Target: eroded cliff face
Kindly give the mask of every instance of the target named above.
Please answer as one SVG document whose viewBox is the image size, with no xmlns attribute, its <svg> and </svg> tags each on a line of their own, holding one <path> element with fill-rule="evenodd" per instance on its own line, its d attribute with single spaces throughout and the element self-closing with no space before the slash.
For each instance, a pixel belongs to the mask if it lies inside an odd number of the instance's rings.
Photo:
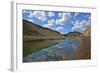
<svg viewBox="0 0 100 73">
<path fill-rule="evenodd" d="M 83 35 L 86 36 L 91 36 L 91 28 L 89 27 L 85 30 L 87 31 L 84 31 Z"/>
<path fill-rule="evenodd" d="M 76 51 L 75 54 L 75 59 L 91 59 L 91 28 L 89 27 L 85 30 L 87 31 L 84 31 L 82 35 L 82 39 L 79 47 Z"/>
</svg>

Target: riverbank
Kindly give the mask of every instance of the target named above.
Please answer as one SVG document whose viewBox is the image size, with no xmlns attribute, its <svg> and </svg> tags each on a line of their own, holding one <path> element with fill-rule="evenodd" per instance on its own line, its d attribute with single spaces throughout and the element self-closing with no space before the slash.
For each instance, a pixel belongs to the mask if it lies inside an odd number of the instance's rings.
<svg viewBox="0 0 100 73">
<path fill-rule="evenodd" d="M 46 40 L 42 41 L 24 41 L 23 44 L 23 57 L 24 57 L 30 54 L 40 50 L 44 48 L 46 48 L 52 45 L 56 44 L 56 40 Z"/>
<path fill-rule="evenodd" d="M 50 40 L 61 40 L 65 38 L 63 37 L 45 37 L 33 36 L 23 36 L 23 41 L 43 41 L 47 40 L 45 41 Z"/>
</svg>

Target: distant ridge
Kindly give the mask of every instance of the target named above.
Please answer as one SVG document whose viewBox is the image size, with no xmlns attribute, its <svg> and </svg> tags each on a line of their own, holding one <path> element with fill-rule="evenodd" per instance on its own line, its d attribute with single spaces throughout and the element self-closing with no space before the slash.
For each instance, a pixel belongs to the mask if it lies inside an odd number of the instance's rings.
<svg viewBox="0 0 100 73">
<path fill-rule="evenodd" d="M 79 32 L 75 31 L 76 32 L 70 32 L 64 35 L 66 37 L 73 37 L 73 38 L 81 35 L 83 33 Z"/>
</svg>

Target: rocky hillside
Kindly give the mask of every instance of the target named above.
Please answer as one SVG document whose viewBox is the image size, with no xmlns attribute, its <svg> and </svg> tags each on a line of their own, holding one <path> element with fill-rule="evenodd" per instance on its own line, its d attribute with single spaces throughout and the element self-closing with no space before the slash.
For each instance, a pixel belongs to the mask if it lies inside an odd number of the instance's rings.
<svg viewBox="0 0 100 73">
<path fill-rule="evenodd" d="M 82 35 L 82 38 L 81 43 L 75 54 L 75 59 L 90 59 L 91 57 L 91 28 L 90 27 L 88 28 L 87 29 Z"/>
<path fill-rule="evenodd" d="M 64 38 L 64 36 L 58 32 L 56 31 L 54 31 L 50 29 L 42 27 L 34 23 L 30 22 L 26 20 L 23 20 L 23 34 L 25 39 L 30 39 L 30 38 L 34 40 L 35 39 L 50 39 L 54 38 L 52 39 L 59 38 L 57 39 L 61 38 Z"/>
<path fill-rule="evenodd" d="M 91 28 L 89 26 L 86 31 L 84 31 L 83 35 L 86 36 L 91 36 Z"/>
<path fill-rule="evenodd" d="M 69 39 L 79 39 L 80 41 L 82 33 L 78 32 L 70 32 L 64 35 L 64 36 Z"/>
</svg>

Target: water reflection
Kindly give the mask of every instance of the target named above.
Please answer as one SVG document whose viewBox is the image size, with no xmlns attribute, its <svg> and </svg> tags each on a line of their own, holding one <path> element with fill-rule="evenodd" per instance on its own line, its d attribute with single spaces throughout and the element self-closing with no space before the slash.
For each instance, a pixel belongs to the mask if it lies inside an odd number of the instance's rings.
<svg viewBox="0 0 100 73">
<path fill-rule="evenodd" d="M 78 40 L 73 40 L 69 39 L 71 40 L 67 39 L 65 40 L 60 40 L 56 42 L 56 44 L 47 48 L 41 49 L 41 50 L 31 54 L 32 55 L 28 55 L 28 56 L 23 58 L 23 62 L 31 62 L 44 61 L 53 61 L 62 60 L 66 60 L 71 58 L 74 52 L 78 47 L 80 45 L 80 41 Z"/>
</svg>

